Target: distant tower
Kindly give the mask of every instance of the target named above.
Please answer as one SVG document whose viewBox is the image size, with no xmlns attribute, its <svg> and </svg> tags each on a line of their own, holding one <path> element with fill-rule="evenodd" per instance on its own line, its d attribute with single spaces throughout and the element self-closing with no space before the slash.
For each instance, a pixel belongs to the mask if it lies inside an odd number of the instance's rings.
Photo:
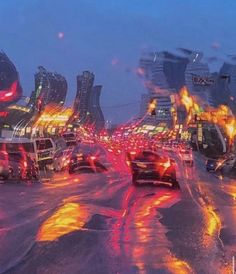
<svg viewBox="0 0 236 274">
<path fill-rule="evenodd" d="M 74 103 L 74 110 L 78 112 L 79 116 L 79 120 L 82 122 L 87 122 L 89 117 L 89 106 L 90 94 L 91 94 L 95 76 L 94 75 L 94 74 L 88 71 L 84 71 L 82 74 L 77 76 L 77 88 L 76 97 Z"/>
<path fill-rule="evenodd" d="M 99 129 L 104 128 L 105 122 L 104 118 L 103 113 L 100 106 L 100 98 L 102 87 L 101 85 L 98 85 L 94 86 L 90 95 L 89 104 L 90 122 L 95 124 L 97 129 Z"/>
<path fill-rule="evenodd" d="M 67 92 L 67 82 L 65 78 L 61 75 L 57 73 L 48 72 L 44 67 L 40 66 L 38 67 L 39 71 L 35 74 L 35 90 L 31 92 L 30 101 L 28 105 L 30 107 L 36 107 L 37 110 L 42 110 L 46 105 L 51 104 L 58 105 L 62 105 L 64 104 Z"/>
<path fill-rule="evenodd" d="M 232 64 L 224 63 L 220 70 L 220 74 L 225 76 L 229 76 L 229 78 L 227 79 L 230 92 L 230 93 L 232 96 L 236 96 L 236 64 Z"/>
<path fill-rule="evenodd" d="M 188 89 L 191 95 L 194 95 L 201 99 L 203 106 L 214 106 L 214 101 L 211 95 L 211 88 L 208 83 L 207 81 L 211 78 L 211 75 L 209 69 L 208 64 L 202 62 L 203 54 L 202 52 L 192 52 L 192 53 L 189 57 L 189 62 L 186 68 L 185 74 L 185 78 L 186 86 Z"/>
</svg>

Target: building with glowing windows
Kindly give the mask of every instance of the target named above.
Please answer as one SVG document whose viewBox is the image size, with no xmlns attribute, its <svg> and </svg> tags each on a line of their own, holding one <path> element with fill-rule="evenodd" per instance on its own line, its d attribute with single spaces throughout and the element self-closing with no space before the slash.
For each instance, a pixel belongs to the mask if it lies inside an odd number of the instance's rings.
<svg viewBox="0 0 236 274">
<path fill-rule="evenodd" d="M 189 62 L 186 68 L 185 75 L 185 84 L 191 95 L 197 96 L 201 101 L 202 102 L 200 102 L 203 107 L 206 106 L 214 106 L 215 104 L 214 100 L 213 99 L 211 91 L 211 87 L 214 83 L 214 81 L 211 76 L 208 64 L 203 62 L 202 63 L 203 53 L 199 52 L 192 52 L 189 56 Z"/>
<path fill-rule="evenodd" d="M 59 105 L 63 105 L 65 101 L 67 92 L 67 82 L 65 78 L 61 75 L 57 73 L 48 72 L 44 67 L 40 66 L 39 65 L 38 70 L 38 71 L 35 75 L 35 90 L 31 93 L 30 100 L 28 106 L 35 109 L 40 110 L 44 109 L 45 106 L 50 104 Z"/>
</svg>

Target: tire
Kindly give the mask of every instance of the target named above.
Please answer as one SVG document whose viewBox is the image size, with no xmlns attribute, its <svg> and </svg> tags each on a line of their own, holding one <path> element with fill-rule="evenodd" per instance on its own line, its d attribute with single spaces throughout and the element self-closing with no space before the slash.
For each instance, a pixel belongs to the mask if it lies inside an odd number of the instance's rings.
<svg viewBox="0 0 236 274">
<path fill-rule="evenodd" d="M 180 189 L 179 183 L 176 181 L 172 183 L 172 188 L 175 189 Z"/>
<path fill-rule="evenodd" d="M 70 169 L 68 170 L 69 174 L 73 174 L 74 172 L 74 170 L 72 169 Z"/>
</svg>

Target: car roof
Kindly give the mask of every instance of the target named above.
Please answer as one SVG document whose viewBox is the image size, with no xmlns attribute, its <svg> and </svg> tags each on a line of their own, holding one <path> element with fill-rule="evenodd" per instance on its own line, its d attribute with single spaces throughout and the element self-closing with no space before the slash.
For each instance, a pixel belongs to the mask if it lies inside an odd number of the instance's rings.
<svg viewBox="0 0 236 274">
<path fill-rule="evenodd" d="M 27 138 L 0 138 L 0 143 L 32 143 L 33 141 Z"/>
</svg>

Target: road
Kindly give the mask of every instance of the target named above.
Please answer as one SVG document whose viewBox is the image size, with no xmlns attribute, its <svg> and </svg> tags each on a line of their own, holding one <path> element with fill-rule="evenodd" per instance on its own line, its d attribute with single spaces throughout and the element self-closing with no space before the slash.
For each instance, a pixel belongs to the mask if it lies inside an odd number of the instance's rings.
<svg viewBox="0 0 236 274">
<path fill-rule="evenodd" d="M 195 273 L 203 274 L 232 273 L 232 260 L 236 246 L 236 187 L 232 180 L 218 179 L 212 174 L 205 172 L 203 159 L 196 154 L 193 168 L 185 166 L 176 154 L 170 153 L 177 160 L 178 178 L 181 189 L 175 190 L 160 186 L 150 186 L 136 187 L 132 186 L 129 172 L 121 158 L 114 156 L 113 161 L 113 166 L 108 172 L 101 174 L 91 174 L 69 175 L 65 173 L 55 174 L 48 180 L 42 183 L 0 184 L 0 273 L 22 274 L 31 273 L 49 274 L 66 273 L 103 273 L 172 273 L 176 274 Z"/>
</svg>

